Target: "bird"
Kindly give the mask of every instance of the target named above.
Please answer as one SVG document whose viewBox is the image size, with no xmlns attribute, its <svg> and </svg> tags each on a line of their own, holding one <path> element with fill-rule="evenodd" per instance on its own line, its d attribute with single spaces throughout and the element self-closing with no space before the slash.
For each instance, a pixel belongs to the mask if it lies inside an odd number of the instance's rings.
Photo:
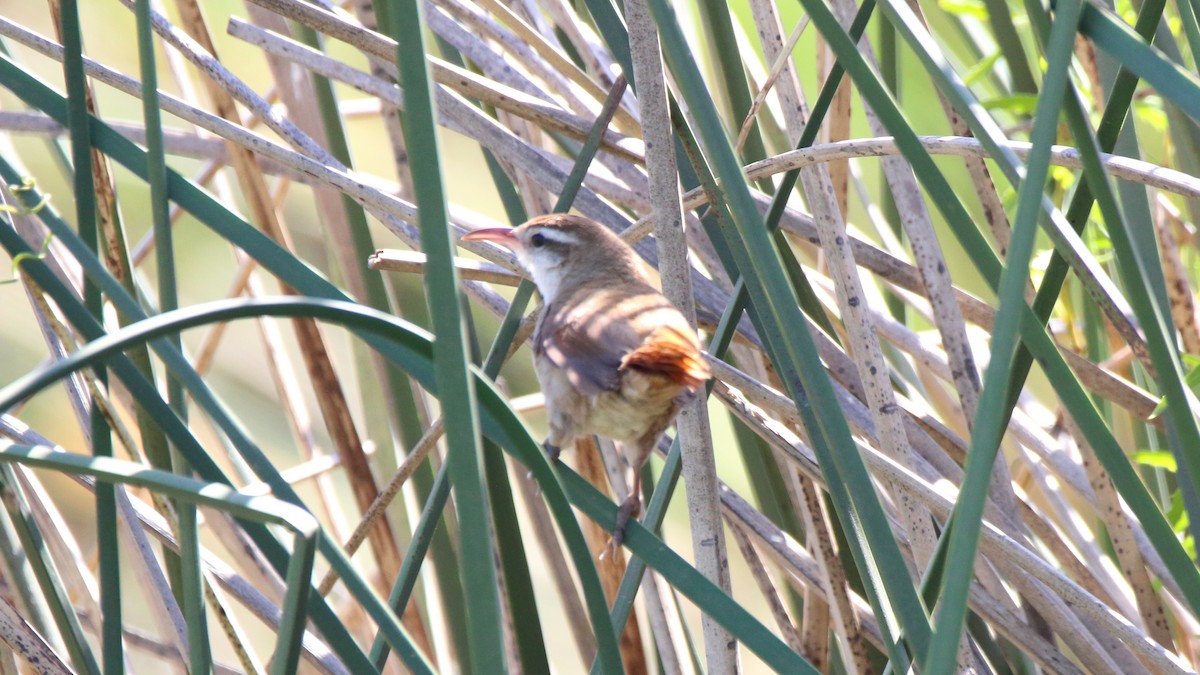
<svg viewBox="0 0 1200 675">
<path fill-rule="evenodd" d="M 578 438 L 596 434 L 621 443 L 634 476 L 633 488 L 618 509 L 611 545 L 615 548 L 623 543 L 627 524 L 640 510 L 640 472 L 663 433 L 711 376 L 695 330 L 680 311 L 653 284 L 637 253 L 607 227 L 586 217 L 570 214 L 550 214 L 533 218 L 519 226 L 477 229 L 464 235 L 461 240 L 494 242 L 511 250 L 532 278 L 544 303 L 533 334 L 534 363 L 549 419 L 549 434 L 543 446 L 552 460 L 557 460 L 563 447 Z"/>
</svg>

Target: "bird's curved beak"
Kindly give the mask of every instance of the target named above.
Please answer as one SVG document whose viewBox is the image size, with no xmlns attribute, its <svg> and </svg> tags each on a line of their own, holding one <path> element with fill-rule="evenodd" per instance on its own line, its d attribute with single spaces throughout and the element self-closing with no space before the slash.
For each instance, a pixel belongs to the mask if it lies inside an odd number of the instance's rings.
<svg viewBox="0 0 1200 675">
<path fill-rule="evenodd" d="M 513 228 L 501 227 L 495 228 L 487 228 L 475 230 L 464 235 L 459 239 L 462 241 L 489 241 L 497 243 L 511 249 L 517 249 L 520 245 L 520 240 L 515 236 Z"/>
</svg>

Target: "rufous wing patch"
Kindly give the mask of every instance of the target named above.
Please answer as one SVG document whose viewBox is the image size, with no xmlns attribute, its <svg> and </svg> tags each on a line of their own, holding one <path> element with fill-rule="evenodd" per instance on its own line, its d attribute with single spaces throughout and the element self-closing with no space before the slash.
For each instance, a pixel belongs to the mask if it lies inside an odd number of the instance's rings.
<svg viewBox="0 0 1200 675">
<path fill-rule="evenodd" d="M 660 326 L 649 335 L 640 347 L 624 356 L 621 362 L 621 369 L 633 369 L 646 373 L 660 375 L 693 391 L 711 377 L 711 372 L 698 348 L 694 339 L 669 326 Z"/>
</svg>

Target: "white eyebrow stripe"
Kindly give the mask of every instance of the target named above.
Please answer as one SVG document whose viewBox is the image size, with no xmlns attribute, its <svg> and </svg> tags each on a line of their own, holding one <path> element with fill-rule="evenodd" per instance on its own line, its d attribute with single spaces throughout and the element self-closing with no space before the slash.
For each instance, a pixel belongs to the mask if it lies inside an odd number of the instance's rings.
<svg viewBox="0 0 1200 675">
<path fill-rule="evenodd" d="M 576 244 L 580 241 L 576 235 L 565 232 L 559 229 L 547 228 L 539 228 L 533 231 L 533 234 L 540 234 L 550 241 L 561 244 Z"/>
</svg>

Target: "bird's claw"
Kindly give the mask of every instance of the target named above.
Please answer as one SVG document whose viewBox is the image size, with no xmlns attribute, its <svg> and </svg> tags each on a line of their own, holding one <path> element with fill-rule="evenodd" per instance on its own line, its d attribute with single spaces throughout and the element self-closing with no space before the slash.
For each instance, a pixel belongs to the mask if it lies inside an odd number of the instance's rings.
<svg viewBox="0 0 1200 675">
<path fill-rule="evenodd" d="M 615 526 L 608 544 L 600 556 L 601 560 L 605 559 L 611 552 L 615 554 L 620 548 L 625 539 L 627 526 L 640 510 L 641 502 L 635 493 L 625 500 L 618 508 Z"/>
<path fill-rule="evenodd" d="M 602 550 L 598 558 L 601 562 L 612 556 L 615 558 L 618 554 L 620 549 L 621 543 L 618 539 L 618 535 L 614 534 L 606 545 Z"/>
<path fill-rule="evenodd" d="M 560 447 L 551 444 L 549 440 L 547 440 L 542 444 L 548 458 L 552 464 L 553 463 L 558 460 L 562 452 Z M 534 472 L 531 470 L 526 473 L 526 480 L 533 480 L 534 476 Z M 538 487 L 535 492 L 535 496 L 540 496 L 541 492 L 540 487 Z"/>
</svg>

